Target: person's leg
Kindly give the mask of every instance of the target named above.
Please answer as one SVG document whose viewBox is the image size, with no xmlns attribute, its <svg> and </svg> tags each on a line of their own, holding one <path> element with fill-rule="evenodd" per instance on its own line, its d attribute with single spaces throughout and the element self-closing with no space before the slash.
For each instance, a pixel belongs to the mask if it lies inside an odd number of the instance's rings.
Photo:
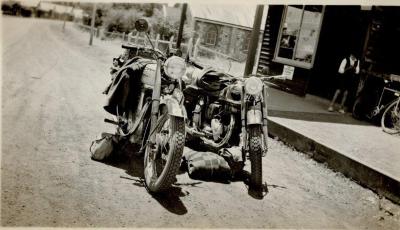
<svg viewBox="0 0 400 230">
<path fill-rule="evenodd" d="M 335 92 L 334 96 L 329 106 L 328 111 L 332 112 L 334 110 L 333 107 L 339 95 L 341 90 L 339 89 L 338 88 Z"/>
<path fill-rule="evenodd" d="M 345 113 L 344 109 L 344 105 L 347 99 L 348 94 L 348 90 L 345 90 L 343 94 L 343 96 L 340 106 L 339 112 L 343 114 Z"/>
</svg>

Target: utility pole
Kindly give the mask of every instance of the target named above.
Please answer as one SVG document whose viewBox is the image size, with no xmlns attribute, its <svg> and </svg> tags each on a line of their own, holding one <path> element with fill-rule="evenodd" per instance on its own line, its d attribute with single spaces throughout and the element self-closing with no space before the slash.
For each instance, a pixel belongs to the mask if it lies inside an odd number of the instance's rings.
<svg viewBox="0 0 400 230">
<path fill-rule="evenodd" d="M 184 3 L 182 7 L 180 22 L 179 31 L 178 30 L 177 44 L 177 48 L 179 51 L 181 44 L 183 31 L 184 23 L 186 19 L 187 3 Z"/>
<path fill-rule="evenodd" d="M 256 53 L 257 49 L 261 23 L 264 7 L 263 5 L 257 5 L 256 11 L 253 24 L 253 28 L 251 34 L 247 57 L 244 74 L 245 77 L 251 74 L 253 69 Z"/>
<path fill-rule="evenodd" d="M 91 23 L 90 38 L 89 45 L 91 46 L 93 42 L 93 37 L 95 32 L 94 27 L 95 23 L 96 9 L 96 3 L 93 3 L 93 7 L 92 16 Z"/>
</svg>

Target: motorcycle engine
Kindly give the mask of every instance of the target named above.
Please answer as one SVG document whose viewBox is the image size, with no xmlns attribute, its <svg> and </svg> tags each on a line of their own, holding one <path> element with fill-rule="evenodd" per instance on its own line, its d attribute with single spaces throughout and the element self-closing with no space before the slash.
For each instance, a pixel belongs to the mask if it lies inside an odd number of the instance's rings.
<svg viewBox="0 0 400 230">
<path fill-rule="evenodd" d="M 216 141 L 220 139 L 224 129 L 223 125 L 221 121 L 221 117 L 220 114 L 222 109 L 222 105 L 217 102 L 214 102 L 209 105 L 207 110 L 206 113 L 206 118 L 209 122 L 210 120 L 210 126 L 209 128 L 212 134 L 213 140 Z"/>
<path fill-rule="evenodd" d="M 206 114 L 206 119 L 209 120 L 213 119 L 216 115 L 220 114 L 222 107 L 221 103 L 215 102 L 210 104 L 209 105 L 208 107 L 205 116 Z"/>
</svg>

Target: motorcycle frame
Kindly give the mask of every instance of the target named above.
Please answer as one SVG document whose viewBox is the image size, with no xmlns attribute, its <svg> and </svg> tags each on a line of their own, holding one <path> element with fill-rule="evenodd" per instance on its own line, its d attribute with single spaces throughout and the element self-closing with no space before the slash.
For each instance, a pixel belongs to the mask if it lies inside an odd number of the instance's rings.
<svg viewBox="0 0 400 230">
<path fill-rule="evenodd" d="M 267 123 L 268 121 L 267 116 L 268 118 L 267 107 L 267 92 L 266 87 L 267 86 L 263 85 L 262 93 L 261 91 L 260 96 L 262 96 L 261 102 L 261 120 L 258 118 L 249 118 L 247 113 L 251 110 L 248 109 L 246 96 L 248 95 L 245 89 L 245 88 L 244 84 L 241 89 L 242 90 L 241 105 L 241 125 L 242 125 L 241 129 L 243 141 L 243 145 L 242 149 L 243 153 L 248 152 L 249 148 L 249 143 L 248 139 L 247 130 L 248 121 L 250 120 L 255 121 L 251 123 L 253 124 L 251 125 L 261 125 L 262 127 L 262 131 L 264 139 L 263 138 L 264 145 L 263 152 L 267 151 L 268 128 Z"/>
<path fill-rule="evenodd" d="M 158 58 L 157 61 L 156 70 L 155 74 L 156 74 L 152 95 L 152 99 L 151 116 L 151 124 L 150 128 L 151 132 L 153 131 L 156 125 L 158 118 L 159 107 L 160 103 L 161 89 L 161 62 Z M 150 138 L 150 143 L 155 143 L 155 135 L 151 135 Z"/>
</svg>

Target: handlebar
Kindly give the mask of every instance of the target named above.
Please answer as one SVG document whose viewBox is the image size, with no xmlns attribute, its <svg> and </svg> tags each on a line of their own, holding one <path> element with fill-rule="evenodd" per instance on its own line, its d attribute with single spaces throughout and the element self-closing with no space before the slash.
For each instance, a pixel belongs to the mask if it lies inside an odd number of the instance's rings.
<svg viewBox="0 0 400 230">
<path fill-rule="evenodd" d="M 167 59 L 167 57 L 163 52 L 158 49 L 154 49 L 151 47 L 145 46 L 141 46 L 134 44 L 128 43 L 124 43 L 126 44 L 122 44 L 122 48 L 127 49 L 138 50 L 144 50 L 142 51 L 152 53 L 157 55 L 157 58 L 160 58 Z"/>
<path fill-rule="evenodd" d="M 196 62 L 189 59 L 188 61 L 187 59 L 187 63 L 199 69 L 201 69 L 201 70 L 205 68 L 205 67 L 197 63 Z"/>
<path fill-rule="evenodd" d="M 258 77 L 260 80 L 264 81 L 275 80 L 273 79 L 282 80 L 286 80 L 287 78 L 282 75 L 267 76 L 258 74 L 251 74 L 247 76 L 251 77 L 250 76 Z"/>
</svg>

